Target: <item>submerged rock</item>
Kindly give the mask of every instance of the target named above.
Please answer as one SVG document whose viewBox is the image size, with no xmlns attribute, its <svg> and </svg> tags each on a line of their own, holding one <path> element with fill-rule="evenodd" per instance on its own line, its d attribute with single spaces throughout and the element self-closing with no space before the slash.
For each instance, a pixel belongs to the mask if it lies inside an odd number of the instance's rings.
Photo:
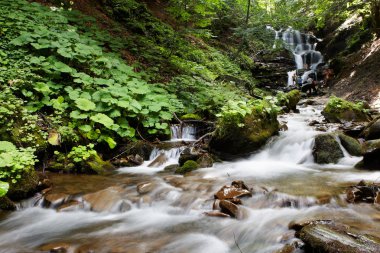
<svg viewBox="0 0 380 253">
<path fill-rule="evenodd" d="M 239 207 L 235 204 L 230 201 L 225 200 L 221 200 L 219 204 L 219 208 L 220 207 L 222 212 L 231 216 L 231 217 L 238 218 L 239 214 Z"/>
<path fill-rule="evenodd" d="M 148 166 L 149 167 L 159 167 L 164 164 L 168 161 L 168 157 L 164 154 L 166 153 L 162 153 L 158 155 Z"/>
<path fill-rule="evenodd" d="M 344 157 L 343 151 L 341 149 L 339 143 L 338 143 L 334 134 L 320 134 L 315 137 L 315 143 L 313 149 L 313 151 L 314 161 L 319 164 L 337 163 L 340 159 Z"/>
<path fill-rule="evenodd" d="M 354 186 L 352 186 L 346 189 L 346 198 L 348 202 L 353 203 L 358 203 L 362 202 L 367 203 L 371 203 L 380 204 L 380 198 L 379 200 L 380 192 L 380 185 L 374 184 L 367 184 L 363 181 L 360 181 L 358 185 Z"/>
<path fill-rule="evenodd" d="M 104 211 L 113 212 L 117 212 L 127 210 L 131 207 L 125 207 L 125 203 L 122 198 L 125 191 L 122 187 L 116 186 L 112 186 L 100 191 L 93 193 L 87 194 L 83 196 L 83 200 L 90 204 L 91 210 L 97 212 L 106 212 Z"/>
<path fill-rule="evenodd" d="M 344 253 L 374 253 L 380 252 L 380 238 L 371 237 L 360 234 L 346 226 L 332 223 L 320 222 L 315 222 L 302 227 L 295 235 L 302 240 L 305 244 L 304 248 L 305 252 L 335 253 L 337 252 Z"/>
</svg>

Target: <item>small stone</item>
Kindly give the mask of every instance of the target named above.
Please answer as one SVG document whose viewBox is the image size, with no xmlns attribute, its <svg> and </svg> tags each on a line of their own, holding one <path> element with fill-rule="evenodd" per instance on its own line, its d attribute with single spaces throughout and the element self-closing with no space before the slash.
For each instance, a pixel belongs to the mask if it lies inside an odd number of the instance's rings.
<svg viewBox="0 0 380 253">
<path fill-rule="evenodd" d="M 162 153 L 154 159 L 148 166 L 149 167 L 159 167 L 168 161 L 168 157 L 163 153 Z"/>
<path fill-rule="evenodd" d="M 231 202 L 226 200 L 221 200 L 219 204 L 220 207 L 222 212 L 227 214 L 231 216 L 232 217 L 238 218 L 239 212 L 239 207 Z"/>
<path fill-rule="evenodd" d="M 225 213 L 223 213 L 219 211 L 212 211 L 210 212 L 205 212 L 204 214 L 211 217 L 217 217 L 226 218 L 231 217 L 231 216 Z"/>
<path fill-rule="evenodd" d="M 148 193 L 153 190 L 156 185 L 155 183 L 149 182 L 142 182 L 144 183 L 140 183 L 135 187 L 137 188 L 137 192 L 140 194 L 144 194 Z"/>
<path fill-rule="evenodd" d="M 217 199 L 223 200 L 228 199 L 239 198 L 248 196 L 249 197 L 253 196 L 251 195 L 253 194 L 249 191 L 245 189 L 238 188 L 227 186 L 222 187 L 214 196 Z"/>
</svg>

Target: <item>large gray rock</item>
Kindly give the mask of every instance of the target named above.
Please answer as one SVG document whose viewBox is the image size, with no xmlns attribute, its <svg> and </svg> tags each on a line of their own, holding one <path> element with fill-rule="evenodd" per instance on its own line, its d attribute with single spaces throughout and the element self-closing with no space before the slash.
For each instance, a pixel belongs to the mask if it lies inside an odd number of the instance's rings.
<svg viewBox="0 0 380 253">
<path fill-rule="evenodd" d="M 296 233 L 296 236 L 302 240 L 305 244 L 304 248 L 305 252 L 334 253 L 376 253 L 380 252 L 380 239 L 378 238 L 362 235 L 345 226 L 332 223 L 320 222 L 315 222 L 305 226 L 301 230 Z"/>
<path fill-rule="evenodd" d="M 362 168 L 372 170 L 380 170 L 380 139 L 378 139 L 374 140 L 366 141 L 363 145 L 363 157 Z"/>
<path fill-rule="evenodd" d="M 344 157 L 343 151 L 341 149 L 339 143 L 338 143 L 334 134 L 320 134 L 315 137 L 315 142 L 313 150 L 314 161 L 319 164 L 337 163 L 340 159 Z"/>
<path fill-rule="evenodd" d="M 365 128 L 362 133 L 362 136 L 367 140 L 369 140 L 380 139 L 380 117 L 379 117 L 368 124 Z"/>
</svg>

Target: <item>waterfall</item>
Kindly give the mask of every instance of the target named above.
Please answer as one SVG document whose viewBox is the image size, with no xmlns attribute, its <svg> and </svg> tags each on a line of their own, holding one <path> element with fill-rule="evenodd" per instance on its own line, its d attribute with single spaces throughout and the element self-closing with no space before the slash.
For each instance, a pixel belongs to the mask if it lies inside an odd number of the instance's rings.
<svg viewBox="0 0 380 253">
<path fill-rule="evenodd" d="M 186 124 L 174 124 L 173 126 L 172 124 L 170 128 L 171 132 L 171 141 L 183 141 L 181 140 L 188 141 L 195 141 L 196 139 L 196 128 L 194 125 Z"/>
<path fill-rule="evenodd" d="M 309 33 L 303 33 L 290 27 L 284 31 L 280 30 L 275 30 L 272 26 L 267 26 L 267 29 L 275 32 L 275 40 L 273 48 L 276 48 L 276 41 L 281 40 L 283 43 L 285 48 L 293 53 L 295 65 L 297 70 L 313 70 L 314 74 L 316 71 L 318 66 L 323 62 L 323 58 L 322 54 L 318 51 L 316 51 L 317 42 L 321 40 Z M 290 82 L 287 83 L 290 84 Z"/>
</svg>

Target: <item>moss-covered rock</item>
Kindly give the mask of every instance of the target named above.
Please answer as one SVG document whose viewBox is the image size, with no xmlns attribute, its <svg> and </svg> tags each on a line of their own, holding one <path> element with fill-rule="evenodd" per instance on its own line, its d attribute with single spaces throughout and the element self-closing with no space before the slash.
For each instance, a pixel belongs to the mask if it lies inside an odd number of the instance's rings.
<svg viewBox="0 0 380 253">
<path fill-rule="evenodd" d="M 326 106 L 322 112 L 322 114 L 328 122 L 333 123 L 340 123 L 353 121 L 354 122 L 358 122 L 369 121 L 370 119 L 366 107 L 365 109 L 365 104 L 361 102 L 355 103 L 350 102 L 340 98 L 332 96 Z"/>
<path fill-rule="evenodd" d="M 200 115 L 196 114 L 188 113 L 190 114 L 186 114 L 182 116 L 181 115 L 181 120 L 201 120 L 202 118 Z"/>
<path fill-rule="evenodd" d="M 338 142 L 334 134 L 320 134 L 315 137 L 315 142 L 313 150 L 314 161 L 319 164 L 337 163 L 340 159 L 344 157 L 343 151 L 342 151 Z"/>
<path fill-rule="evenodd" d="M 0 210 L 8 211 L 12 211 L 16 210 L 16 206 L 15 203 L 14 203 L 7 197 L 0 197 Z"/>
<path fill-rule="evenodd" d="M 338 136 L 340 140 L 342 145 L 347 151 L 350 155 L 357 156 L 361 156 L 362 154 L 362 149 L 361 145 L 357 139 L 356 141 L 356 139 L 339 132 Z"/>
<path fill-rule="evenodd" d="M 190 172 L 199 168 L 199 166 L 197 162 L 192 160 L 189 160 L 185 162 L 184 165 L 179 168 L 175 171 L 175 173 L 180 174 L 184 174 Z"/>
<path fill-rule="evenodd" d="M 84 162 L 85 166 L 83 169 L 84 169 L 84 172 L 87 172 L 91 174 L 104 174 L 110 171 L 114 168 L 112 164 L 108 161 L 104 161 L 98 154 L 94 154 L 96 155 L 92 155 L 89 159 Z"/>
<path fill-rule="evenodd" d="M 210 154 L 206 153 L 202 154 L 196 161 L 198 164 L 200 169 L 201 168 L 205 168 L 212 167 L 214 160 Z"/>
<path fill-rule="evenodd" d="M 301 93 L 299 90 L 295 89 L 287 93 L 280 93 L 277 95 L 278 105 L 285 108 L 285 112 L 289 112 L 291 110 L 296 111 L 296 107 L 301 98 Z"/>
<path fill-rule="evenodd" d="M 29 169 L 31 170 L 25 170 L 21 176 L 21 178 L 15 183 L 10 183 L 10 186 L 7 195 L 11 200 L 19 200 L 27 198 L 33 195 L 38 189 L 39 177 L 35 170 L 33 169 Z"/>
<path fill-rule="evenodd" d="M 278 133 L 279 129 L 279 123 L 277 120 L 277 114 L 271 107 L 263 101 L 254 106 L 247 108 L 244 116 L 240 115 L 236 116 L 235 112 L 241 112 L 241 108 L 233 109 L 222 113 L 222 116 L 218 122 L 214 133 L 209 144 L 210 150 L 216 154 L 233 155 L 241 155 L 250 153 L 259 149 L 272 136 Z"/>
</svg>

